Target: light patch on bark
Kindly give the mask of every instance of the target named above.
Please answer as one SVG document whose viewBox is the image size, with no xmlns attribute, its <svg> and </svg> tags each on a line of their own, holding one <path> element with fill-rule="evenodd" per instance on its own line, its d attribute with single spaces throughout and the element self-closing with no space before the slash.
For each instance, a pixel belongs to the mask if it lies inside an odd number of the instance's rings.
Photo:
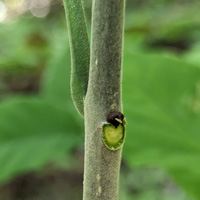
<svg viewBox="0 0 200 200">
<path fill-rule="evenodd" d="M 96 178 L 99 183 L 101 177 L 99 176 L 101 175 L 97 174 Z"/>
<path fill-rule="evenodd" d="M 93 4 L 93 8 L 95 5 L 95 0 L 93 0 L 92 2 Z"/>
<path fill-rule="evenodd" d="M 98 65 L 98 61 L 97 58 L 95 62 L 96 66 Z"/>
<path fill-rule="evenodd" d="M 116 104 L 112 104 L 110 107 L 111 110 L 114 110 L 116 108 Z"/>
<path fill-rule="evenodd" d="M 101 196 L 102 192 L 101 186 L 99 186 L 96 194 L 98 197 Z"/>
</svg>

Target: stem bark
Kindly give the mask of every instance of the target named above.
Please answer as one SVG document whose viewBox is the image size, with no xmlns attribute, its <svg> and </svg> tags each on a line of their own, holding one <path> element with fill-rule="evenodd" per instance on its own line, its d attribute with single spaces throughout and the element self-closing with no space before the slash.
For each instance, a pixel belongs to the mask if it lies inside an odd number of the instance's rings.
<svg viewBox="0 0 200 200">
<path fill-rule="evenodd" d="M 92 17 L 92 27 L 90 61 L 90 67 L 88 88 L 84 104 L 85 132 L 85 152 L 84 175 L 84 183 L 83 200 L 117 200 L 118 196 L 119 173 L 120 169 L 121 157 L 122 148 L 115 150 L 108 149 L 104 144 L 102 138 L 102 128 L 103 124 L 106 120 L 108 114 L 112 111 L 117 111 L 121 112 L 122 108 L 121 95 L 121 78 L 122 56 L 124 21 L 124 0 L 93 0 Z"/>
</svg>

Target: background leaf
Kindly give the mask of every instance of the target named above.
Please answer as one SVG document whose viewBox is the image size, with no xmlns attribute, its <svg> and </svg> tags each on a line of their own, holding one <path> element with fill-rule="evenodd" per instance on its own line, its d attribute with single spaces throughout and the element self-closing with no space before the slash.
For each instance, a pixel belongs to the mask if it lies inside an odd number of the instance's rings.
<svg viewBox="0 0 200 200">
<path fill-rule="evenodd" d="M 43 74 L 42 78 L 41 89 L 40 93 L 41 97 L 48 101 L 61 106 L 67 106 L 67 105 L 72 103 L 70 92 L 70 54 L 69 45 L 67 41 L 67 37 L 61 35 L 60 40 L 60 42 L 55 45 L 54 46 L 54 51 L 53 58 L 49 60 L 48 64 Z"/>
<path fill-rule="evenodd" d="M 128 120 L 127 131 L 127 137 L 124 149 L 124 157 L 131 166 L 146 165 L 157 166 L 171 173 L 176 181 L 189 192 L 194 195 L 199 199 L 200 197 L 199 187 L 200 181 L 200 170 L 198 166 L 200 166 L 200 148 L 199 144 L 200 140 L 199 128 L 200 112 L 200 89 L 199 85 L 200 81 L 200 68 L 180 61 L 158 56 L 136 55 L 129 53 L 125 53 L 124 62 L 124 100 L 125 114 Z"/>
<path fill-rule="evenodd" d="M 50 162 L 58 160 L 65 160 L 69 162 L 70 150 L 79 144 L 82 139 L 82 135 L 79 134 L 81 129 L 80 124 L 67 107 L 62 109 L 62 110 L 44 101 L 33 98 L 19 98 L 4 102 L 0 106 L 0 157 L 0 167 L 1 171 L 0 176 L 0 181 L 4 181 L 14 175 L 41 167 Z"/>
</svg>

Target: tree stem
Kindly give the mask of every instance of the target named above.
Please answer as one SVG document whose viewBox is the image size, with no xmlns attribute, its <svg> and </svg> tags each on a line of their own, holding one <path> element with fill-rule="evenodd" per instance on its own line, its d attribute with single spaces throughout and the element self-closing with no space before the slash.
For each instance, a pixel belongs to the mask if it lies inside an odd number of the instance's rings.
<svg viewBox="0 0 200 200">
<path fill-rule="evenodd" d="M 90 67 L 88 88 L 85 100 L 84 109 L 85 107 L 85 148 L 84 181 L 84 185 L 83 200 L 117 200 L 118 194 L 118 186 L 122 147 L 116 150 L 112 150 L 105 146 L 102 139 L 102 127 L 106 120 L 108 114 L 112 111 L 122 111 L 121 94 L 121 75 L 122 57 L 124 9 L 124 0 L 93 0 L 92 17 L 92 38 L 90 58 Z"/>
</svg>

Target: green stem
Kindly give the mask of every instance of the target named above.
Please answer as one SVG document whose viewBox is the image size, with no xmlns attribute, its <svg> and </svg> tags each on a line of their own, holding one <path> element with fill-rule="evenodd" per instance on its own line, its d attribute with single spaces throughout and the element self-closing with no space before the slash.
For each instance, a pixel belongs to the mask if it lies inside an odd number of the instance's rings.
<svg viewBox="0 0 200 200">
<path fill-rule="evenodd" d="M 122 111 L 121 98 L 121 74 L 122 56 L 124 9 L 124 0 L 93 0 L 92 21 L 92 37 L 91 54 L 89 78 L 88 90 L 86 95 L 85 104 L 85 144 L 84 189 L 83 200 L 117 200 L 118 192 L 119 172 L 120 168 L 122 147 L 112 150 L 105 145 L 102 138 L 104 134 L 102 130 L 108 114 L 112 111 Z"/>
</svg>

